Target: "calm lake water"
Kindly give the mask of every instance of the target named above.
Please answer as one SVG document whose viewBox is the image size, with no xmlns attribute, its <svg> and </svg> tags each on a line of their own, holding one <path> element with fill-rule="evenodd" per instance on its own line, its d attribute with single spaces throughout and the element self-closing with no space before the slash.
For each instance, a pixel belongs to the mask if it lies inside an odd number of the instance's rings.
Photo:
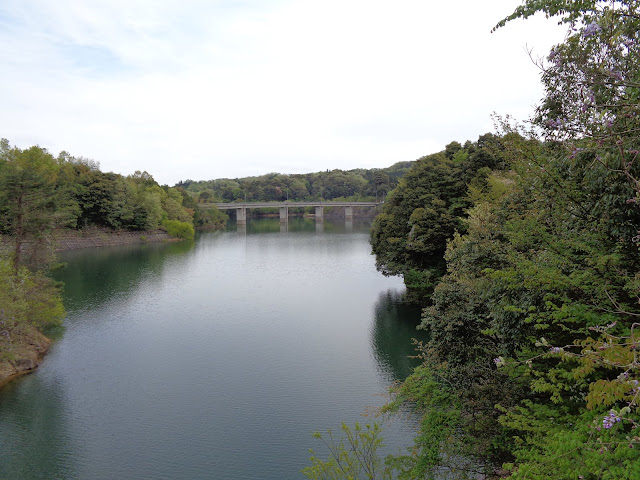
<svg viewBox="0 0 640 480">
<path fill-rule="evenodd" d="M 57 275 L 65 284 L 65 303 L 69 316 L 39 370 L 0 389 L 0 480 L 54 479 L 305 479 L 299 470 L 308 465 L 309 448 L 322 452 L 321 444 L 311 436 L 314 431 L 338 430 L 341 422 L 372 421 L 361 416 L 368 408 L 383 405 L 389 384 L 406 376 L 415 365 L 412 343 L 420 312 L 401 303 L 403 284 L 400 278 L 386 278 L 377 272 L 368 241 L 368 225 L 324 222 L 320 228 L 311 220 L 292 218 L 286 227 L 276 219 L 249 220 L 247 228 L 202 233 L 192 242 L 82 250 L 63 255 L 69 266 Z M 409 413 L 385 428 L 385 440 L 392 450 L 411 443 L 412 425 Z"/>
</svg>

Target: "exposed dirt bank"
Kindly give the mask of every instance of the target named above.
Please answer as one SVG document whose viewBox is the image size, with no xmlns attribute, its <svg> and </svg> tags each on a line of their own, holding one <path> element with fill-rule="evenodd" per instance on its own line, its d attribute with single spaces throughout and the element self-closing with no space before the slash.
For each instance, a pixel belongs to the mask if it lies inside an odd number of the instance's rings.
<svg viewBox="0 0 640 480">
<path fill-rule="evenodd" d="M 15 338 L 7 345 L 6 352 L 4 358 L 0 358 L 0 387 L 17 377 L 31 372 L 37 367 L 48 350 L 51 342 L 48 338 L 34 329 Z"/>
<path fill-rule="evenodd" d="M 60 251 L 109 246 L 132 244 L 139 244 L 152 242 L 173 241 L 178 240 L 161 230 L 143 231 L 134 232 L 128 231 L 116 231 L 105 229 L 90 228 L 76 231 L 59 231 L 56 235 L 56 251 Z"/>
</svg>

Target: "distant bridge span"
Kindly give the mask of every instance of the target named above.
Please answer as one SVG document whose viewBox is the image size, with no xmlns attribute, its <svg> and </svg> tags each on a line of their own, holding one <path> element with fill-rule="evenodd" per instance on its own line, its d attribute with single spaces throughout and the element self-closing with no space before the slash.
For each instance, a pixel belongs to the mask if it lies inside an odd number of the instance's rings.
<svg viewBox="0 0 640 480">
<path fill-rule="evenodd" d="M 300 207 L 315 207 L 315 215 L 316 219 L 323 220 L 323 207 L 345 207 L 345 220 L 351 220 L 353 216 L 353 207 L 374 207 L 382 203 L 370 202 L 329 201 L 293 202 L 285 201 L 287 202 L 254 202 L 216 203 L 208 204 L 216 206 L 219 210 L 236 210 L 237 223 L 246 223 L 247 216 L 245 211 L 250 208 L 279 208 L 281 221 L 288 221 L 288 209 Z M 201 206 L 206 208 L 205 204 Z"/>
</svg>

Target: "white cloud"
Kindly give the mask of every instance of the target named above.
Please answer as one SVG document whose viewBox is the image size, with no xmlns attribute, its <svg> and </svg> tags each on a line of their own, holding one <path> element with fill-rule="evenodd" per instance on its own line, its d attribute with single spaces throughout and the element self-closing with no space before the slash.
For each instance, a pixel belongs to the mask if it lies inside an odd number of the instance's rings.
<svg viewBox="0 0 640 480">
<path fill-rule="evenodd" d="M 537 71 L 524 50 L 527 43 L 542 55 L 563 36 L 552 20 L 535 19 L 515 23 L 490 35 L 490 28 L 517 5 L 518 1 L 480 2 L 470 0 L 458 2 L 456 10 L 441 2 L 402 0 L 392 2 L 351 0 L 299 1 L 121 1 L 99 2 L 6 0 L 0 8 L 0 59 L 5 67 L 0 80 L 0 99 L 3 105 L 0 134 L 22 147 L 37 143 L 56 153 L 62 149 L 100 161 L 102 168 L 126 174 L 138 169 L 148 171 L 160 182 L 173 184 L 179 180 L 256 175 L 272 171 L 303 172 L 337 168 L 384 166 L 440 150 L 448 141 L 473 139 L 491 129 L 491 111 L 526 117 L 541 94 Z"/>
</svg>

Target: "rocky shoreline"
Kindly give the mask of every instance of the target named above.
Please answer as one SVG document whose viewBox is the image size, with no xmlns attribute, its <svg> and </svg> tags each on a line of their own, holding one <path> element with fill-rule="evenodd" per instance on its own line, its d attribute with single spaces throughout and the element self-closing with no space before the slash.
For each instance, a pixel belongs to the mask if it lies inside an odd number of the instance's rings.
<svg viewBox="0 0 640 480">
<path fill-rule="evenodd" d="M 36 369 L 49 349 L 51 341 L 41 333 L 34 329 L 30 334 L 23 335 L 11 344 L 11 357 L 0 360 L 0 388 L 15 378 L 31 372 Z"/>
</svg>

